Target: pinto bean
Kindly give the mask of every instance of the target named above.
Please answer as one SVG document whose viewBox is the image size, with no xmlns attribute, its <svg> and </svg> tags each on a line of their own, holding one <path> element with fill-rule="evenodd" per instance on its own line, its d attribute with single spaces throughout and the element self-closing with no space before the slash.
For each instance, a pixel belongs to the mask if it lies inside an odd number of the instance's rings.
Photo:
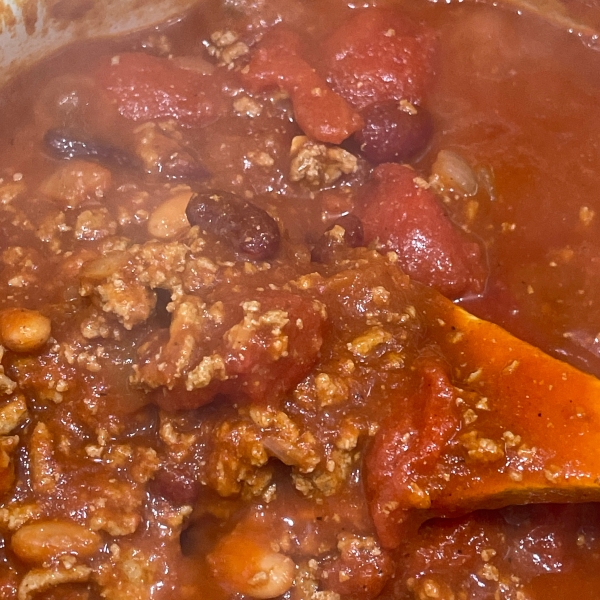
<svg viewBox="0 0 600 600">
<path fill-rule="evenodd" d="M 210 191 L 193 194 L 187 206 L 186 213 L 190 225 L 197 225 L 204 230 L 226 240 L 230 240 L 236 250 L 253 258 L 262 260 L 274 257 L 280 246 L 280 232 L 276 221 L 263 209 L 229 192 Z"/>
<path fill-rule="evenodd" d="M 40 521 L 22 526 L 12 537 L 11 548 L 20 559 L 28 563 L 41 564 L 66 554 L 81 556 L 89 556 L 99 549 L 101 541 L 98 534 L 76 523 L 65 521 Z"/>
<path fill-rule="evenodd" d="M 88 138 L 80 134 L 64 129 L 51 129 L 46 132 L 43 141 L 47 150 L 53 157 L 63 159 L 72 159 L 76 158 L 92 160 L 105 165 L 137 169 L 141 168 L 141 161 L 132 154 L 107 142 L 98 139 Z"/>
<path fill-rule="evenodd" d="M 16 352 L 27 352 L 35 350 L 42 346 L 48 341 L 51 331 L 51 320 L 37 311 L 17 308 L 8 309 L 0 313 L 0 339 L 3 345 L 9 349 Z"/>
<path fill-rule="evenodd" d="M 345 246 L 352 248 L 358 247 L 364 245 L 364 236 L 362 224 L 359 218 L 352 214 L 348 214 L 337 219 L 324 233 L 319 239 L 313 248 L 311 255 L 312 262 L 327 263 L 332 259 L 337 249 Z"/>
<path fill-rule="evenodd" d="M 376 164 L 387 162 L 406 162 L 419 157 L 426 149 L 430 143 L 433 132 L 433 125 L 430 113 L 424 108 L 392 101 L 371 104 L 361 113 L 365 122 L 364 127 L 355 134 L 355 139 L 360 145 L 361 150 L 367 159 Z"/>
<path fill-rule="evenodd" d="M 208 557 L 209 564 L 214 575 L 222 584 L 228 590 L 264 600 L 277 597 L 288 591 L 294 583 L 295 564 L 289 557 L 280 552 L 275 552 L 268 546 L 256 541 L 246 533 L 235 531 L 223 538 Z"/>
<path fill-rule="evenodd" d="M 40 190 L 43 194 L 51 199 L 64 209 L 73 209 L 89 202 L 96 203 L 103 200 L 106 192 L 112 186 L 112 175 L 110 170 L 96 163 L 85 160 L 74 159 L 59 166 L 57 170 L 42 182 Z"/>
<path fill-rule="evenodd" d="M 80 274 L 82 278 L 94 281 L 101 281 L 107 278 L 124 266 L 127 262 L 127 254 L 123 251 L 113 251 L 99 257 L 84 263 L 81 269 Z"/>
<path fill-rule="evenodd" d="M 190 225 L 186 215 L 186 211 L 191 195 L 191 190 L 187 188 L 182 190 L 170 197 L 158 206 L 151 214 L 147 225 L 149 234 L 154 237 L 161 239 L 171 239 L 175 237 L 180 233 L 188 229 Z"/>
<path fill-rule="evenodd" d="M 250 594 L 259 599 L 267 599 L 276 597 L 285 593 L 292 585 L 294 580 L 295 564 L 290 558 L 280 553 L 271 552 L 266 554 L 259 563 L 261 572 L 252 578 L 251 585 L 249 589 Z"/>
</svg>

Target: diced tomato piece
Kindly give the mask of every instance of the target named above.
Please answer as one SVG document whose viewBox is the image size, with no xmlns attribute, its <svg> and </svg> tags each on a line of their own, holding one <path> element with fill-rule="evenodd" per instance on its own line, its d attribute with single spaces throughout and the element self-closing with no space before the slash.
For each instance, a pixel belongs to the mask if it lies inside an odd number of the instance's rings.
<svg viewBox="0 0 600 600">
<path fill-rule="evenodd" d="M 323 317 L 310 298 L 305 298 L 286 292 L 270 292 L 259 297 L 260 312 L 264 320 L 245 341 L 237 336 L 225 338 L 226 347 L 225 360 L 227 372 L 238 377 L 234 386 L 255 401 L 279 400 L 307 374 L 315 363 L 323 341 Z M 281 326 L 277 320 L 284 316 L 287 323 Z M 239 331 L 243 339 L 245 333 L 242 327 Z"/>
<path fill-rule="evenodd" d="M 118 61 L 108 62 L 101 66 L 97 73 L 97 78 L 117 102 L 118 109 L 123 117 L 136 121 L 145 121 L 161 118 L 172 118 L 187 126 L 204 126 L 217 119 L 225 111 L 218 79 L 215 75 L 206 75 L 176 67 L 172 61 L 141 53 L 124 53 L 119 55 Z"/>
<path fill-rule="evenodd" d="M 485 271 L 479 246 L 454 225 L 444 212 L 439 201 L 430 190 L 424 189 L 415 183 L 416 174 L 410 167 L 390 163 L 381 165 L 374 170 L 372 179 L 364 191 L 363 206 L 359 213 L 363 221 L 365 240 L 368 243 L 377 239 L 383 248 L 397 252 L 400 267 L 416 281 L 434 287 L 447 296 L 455 299 L 469 293 L 479 293 L 483 288 Z"/>
<path fill-rule="evenodd" d="M 381 9 L 359 11 L 337 30 L 325 44 L 325 58 L 329 80 L 333 88 L 355 108 L 361 109 L 375 102 L 405 99 L 418 105 L 423 101 L 434 71 L 433 63 L 436 47 L 436 38 L 432 30 L 414 23 L 396 11 Z"/>
<path fill-rule="evenodd" d="M 246 398 L 258 403 L 277 403 L 310 372 L 317 360 L 323 340 L 324 318 L 318 306 L 311 299 L 287 292 L 272 291 L 256 295 L 255 304 L 257 309 L 255 315 L 246 308 L 242 320 L 238 311 L 234 321 L 227 321 L 227 331 L 206 353 L 215 353 L 222 358 L 224 365 L 223 376 L 214 378 L 208 385 L 189 391 L 181 383 L 170 389 L 162 387 L 156 390 L 154 399 L 162 407 L 168 410 L 193 409 L 210 402 L 218 395 Z M 225 314 L 230 315 L 231 311 L 226 307 Z M 154 352 L 154 345 L 146 353 Z"/>
<path fill-rule="evenodd" d="M 342 97 L 332 91 L 327 83 L 299 54 L 300 43 L 296 34 L 282 28 L 276 28 L 263 42 L 254 54 L 244 80 L 250 88 L 257 91 L 273 87 L 280 87 L 290 95 L 294 110 L 296 122 L 306 135 L 317 141 L 339 144 L 353 133 L 361 129 L 363 125 L 362 119 Z"/>
<path fill-rule="evenodd" d="M 500 572 L 509 569 L 513 578 L 526 582 L 548 573 L 569 572 L 573 569 L 577 550 L 575 533 L 581 529 L 598 532 L 598 517 L 594 508 L 563 504 L 534 504 L 527 506 L 512 506 L 504 511 L 479 511 L 460 518 L 439 519 L 425 525 L 419 533 L 419 551 L 404 555 L 396 573 L 397 580 L 404 581 L 418 574 L 425 580 L 428 574 L 445 573 L 444 580 L 448 590 L 465 590 L 467 599 L 477 597 L 480 581 L 469 574 L 481 572 L 486 562 L 484 548 L 503 548 L 502 554 L 496 557 L 494 563 Z M 568 598 L 575 597 L 566 588 L 552 586 L 554 598 Z M 493 591 L 486 590 L 480 596 L 487 598 L 493 597 Z M 440 598 L 452 597 L 451 593 L 446 594 L 441 591 Z M 591 595 L 583 594 L 582 598 L 595 597 L 595 591 Z M 542 591 L 536 598 L 547 598 Z M 539 587 L 528 586 L 528 589 L 538 591 Z M 467 582 L 471 579 L 472 588 Z"/>
<path fill-rule="evenodd" d="M 424 359 L 419 370 L 422 378 L 420 389 L 406 404 L 398 402 L 402 409 L 380 429 L 366 458 L 366 481 L 371 513 L 377 532 L 384 547 L 391 548 L 397 547 L 402 538 L 402 529 L 412 508 L 421 508 L 414 500 L 416 483 L 424 491 L 427 476 L 432 472 L 446 445 L 461 424 L 456 411 L 456 393 L 443 368 L 434 358 Z"/>
<path fill-rule="evenodd" d="M 378 548 L 374 549 L 356 539 L 349 536 L 348 538 L 342 537 L 338 543 L 340 555 L 333 558 L 325 559 L 322 564 L 322 579 L 326 579 L 329 589 L 347 600 L 371 600 L 378 597 L 393 572 L 393 563 L 388 553 Z"/>
<path fill-rule="evenodd" d="M 195 465 L 188 463 L 170 463 L 161 465 L 161 469 L 156 473 L 151 481 L 150 485 L 152 492 L 160 496 L 169 500 L 177 505 L 182 505 L 187 504 L 194 505 L 199 493 L 199 486 L 194 469 Z"/>
</svg>

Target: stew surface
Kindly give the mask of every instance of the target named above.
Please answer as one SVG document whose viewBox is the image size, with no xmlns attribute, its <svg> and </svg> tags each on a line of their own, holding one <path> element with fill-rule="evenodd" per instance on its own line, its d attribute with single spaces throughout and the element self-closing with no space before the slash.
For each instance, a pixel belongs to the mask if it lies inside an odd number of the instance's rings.
<svg viewBox="0 0 600 600">
<path fill-rule="evenodd" d="M 167 600 L 283 597 L 290 600 L 463 599 L 525 600 L 596 599 L 600 582 L 600 509 L 581 494 L 546 496 L 544 490 L 587 477 L 576 451 L 584 435 L 600 426 L 572 397 L 552 410 L 577 433 L 563 439 L 542 405 L 537 426 L 522 422 L 515 395 L 485 396 L 478 385 L 481 369 L 462 372 L 461 330 L 449 325 L 453 302 L 534 345 L 517 347 L 563 377 L 579 377 L 573 367 L 600 376 L 600 198 L 597 193 L 600 159 L 600 55 L 581 40 L 536 17 L 482 4 L 322 0 L 209 0 L 184 19 L 132 37 L 76 44 L 16 79 L 2 94 L 0 132 L 0 598 L 24 600 Z M 495 337 L 478 359 L 493 364 Z M 533 346 L 572 365 L 564 366 L 534 351 Z M 575 504 L 538 502 L 564 497 Z"/>
</svg>

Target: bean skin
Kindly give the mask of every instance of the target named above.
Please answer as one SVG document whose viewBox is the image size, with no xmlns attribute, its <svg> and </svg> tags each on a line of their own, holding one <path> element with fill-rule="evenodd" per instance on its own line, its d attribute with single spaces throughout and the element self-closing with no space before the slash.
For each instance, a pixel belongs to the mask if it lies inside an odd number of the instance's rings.
<svg viewBox="0 0 600 600">
<path fill-rule="evenodd" d="M 141 161 L 132 154 L 104 141 L 85 137 L 65 129 L 51 129 L 46 132 L 43 140 L 47 151 L 55 158 L 70 160 L 76 158 L 93 160 L 105 165 L 141 169 Z"/>
<path fill-rule="evenodd" d="M 396 101 L 371 104 L 361 113 L 365 122 L 364 128 L 355 134 L 355 139 L 365 157 L 374 164 L 389 162 L 407 162 L 417 158 L 427 149 L 433 134 L 433 125 L 430 113 L 422 107 L 416 107 L 416 113 L 412 114 L 403 109 Z"/>
<path fill-rule="evenodd" d="M 340 217 L 326 230 L 316 243 L 311 253 L 311 259 L 313 262 L 324 263 L 330 262 L 335 256 L 336 250 L 345 247 L 355 248 L 364 245 L 364 236 L 362 224 L 359 218 L 352 214 L 348 214 Z"/>
<path fill-rule="evenodd" d="M 264 210 L 253 204 L 246 201 L 232 193 L 217 191 L 210 191 L 193 194 L 187 206 L 186 213 L 188 220 L 192 226 L 196 225 L 206 231 L 232 243 L 235 250 L 258 260 L 270 259 L 276 255 L 280 244 L 280 232 L 276 221 Z"/>
</svg>

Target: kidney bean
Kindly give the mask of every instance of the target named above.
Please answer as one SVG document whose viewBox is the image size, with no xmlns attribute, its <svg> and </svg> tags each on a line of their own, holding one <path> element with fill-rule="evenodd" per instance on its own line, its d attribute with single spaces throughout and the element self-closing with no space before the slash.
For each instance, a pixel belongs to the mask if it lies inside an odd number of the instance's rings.
<svg viewBox="0 0 600 600">
<path fill-rule="evenodd" d="M 198 225 L 202 229 L 219 237 L 231 241 L 236 250 L 257 259 L 270 259 L 277 253 L 280 243 L 280 233 L 276 221 L 263 209 L 229 192 L 209 191 L 194 194 L 187 205 L 186 214 L 191 226 Z"/>
<path fill-rule="evenodd" d="M 93 138 L 88 138 L 80 134 L 63 129 L 49 129 L 44 136 L 44 145 L 51 156 L 60 159 L 87 159 L 108 166 L 140 170 L 144 170 L 143 161 L 136 155 L 104 141 Z M 187 181 L 203 181 L 210 175 L 200 162 L 188 151 L 177 146 L 169 150 L 165 156 L 159 156 L 153 169 L 147 172 L 153 172 L 169 180 L 175 179 Z"/>
<path fill-rule="evenodd" d="M 335 254 L 336 250 L 344 246 L 354 248 L 364 245 L 364 236 L 362 224 L 359 218 L 352 214 L 348 214 L 340 217 L 326 230 L 316 243 L 311 252 L 311 259 L 313 262 L 324 263 L 331 261 Z"/>
<path fill-rule="evenodd" d="M 365 124 L 363 128 L 355 134 L 355 139 L 360 145 L 361 150 L 367 159 L 376 164 L 387 162 L 407 162 L 420 156 L 425 151 L 431 140 L 433 132 L 433 125 L 430 113 L 422 107 L 415 107 L 416 112 L 411 112 L 411 105 L 407 110 L 395 101 L 371 104 L 362 113 Z"/>
<path fill-rule="evenodd" d="M 89 138 L 65 129 L 51 129 L 46 132 L 43 140 L 46 148 L 53 157 L 63 159 L 90 159 L 106 165 L 128 168 L 141 168 L 141 163 L 137 157 L 109 143 L 100 140 Z"/>
</svg>

